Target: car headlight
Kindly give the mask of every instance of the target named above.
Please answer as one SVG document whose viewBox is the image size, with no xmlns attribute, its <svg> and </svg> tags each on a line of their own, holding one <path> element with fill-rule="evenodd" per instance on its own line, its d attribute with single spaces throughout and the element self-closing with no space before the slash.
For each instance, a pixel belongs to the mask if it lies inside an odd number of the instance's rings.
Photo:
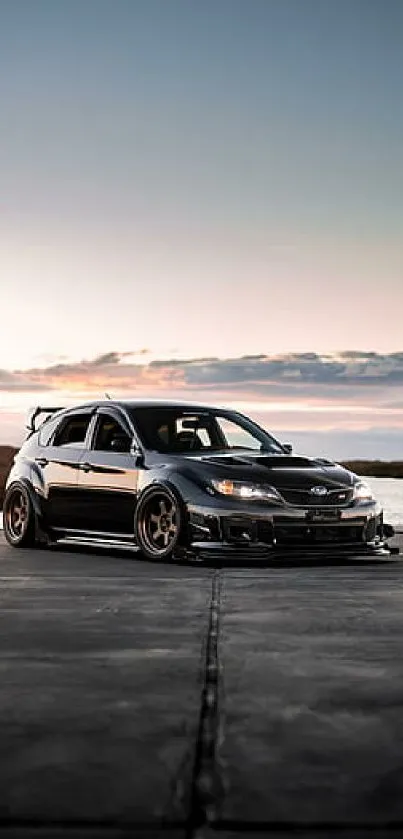
<svg viewBox="0 0 403 839">
<path fill-rule="evenodd" d="M 211 484 L 217 492 L 223 495 L 234 497 L 244 500 L 257 500 L 270 501 L 283 504 L 283 500 L 277 490 L 271 486 L 257 485 L 253 483 L 223 479 L 225 480 L 212 480 Z"/>
<path fill-rule="evenodd" d="M 354 485 L 354 492 L 353 496 L 354 500 L 365 501 L 373 501 L 374 497 L 371 489 L 369 485 L 364 481 L 360 481 Z"/>
</svg>

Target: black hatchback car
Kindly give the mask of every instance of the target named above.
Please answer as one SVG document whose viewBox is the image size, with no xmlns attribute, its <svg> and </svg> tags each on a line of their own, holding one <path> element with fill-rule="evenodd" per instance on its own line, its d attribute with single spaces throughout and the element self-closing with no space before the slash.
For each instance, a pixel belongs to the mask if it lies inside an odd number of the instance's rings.
<svg viewBox="0 0 403 839">
<path fill-rule="evenodd" d="M 149 559 L 165 560 L 173 556 L 191 556 L 208 551 L 244 554 L 274 553 L 282 549 L 333 550 L 350 553 L 377 552 L 385 548 L 384 537 L 392 535 L 393 529 L 383 523 L 382 511 L 366 482 L 332 461 L 292 455 L 292 447 L 281 443 L 251 420 L 235 411 L 182 403 L 111 400 L 82 405 L 73 409 L 37 408 L 30 415 L 28 437 L 19 452 L 8 477 L 4 505 L 4 531 L 9 544 L 20 547 L 63 540 L 136 547 Z"/>
</svg>

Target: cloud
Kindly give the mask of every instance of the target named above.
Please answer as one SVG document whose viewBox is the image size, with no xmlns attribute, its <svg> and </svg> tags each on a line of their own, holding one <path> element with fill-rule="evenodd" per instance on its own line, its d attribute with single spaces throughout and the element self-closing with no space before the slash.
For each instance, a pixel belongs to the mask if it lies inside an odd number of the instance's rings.
<svg viewBox="0 0 403 839">
<path fill-rule="evenodd" d="M 159 359 L 147 362 L 142 359 L 149 351 L 123 352 L 112 350 L 88 360 L 57 363 L 42 367 L 14 371 L 0 370 L 0 390 L 5 391 L 57 390 L 95 392 L 110 390 L 121 393 L 143 393 L 159 395 L 173 390 L 185 393 L 213 393 L 228 396 L 262 399 L 279 396 L 328 399 L 355 398 L 358 391 L 376 394 L 378 399 L 385 388 L 403 386 L 403 352 L 384 354 L 373 352 L 344 351 L 336 354 L 296 353 L 277 355 L 245 355 L 238 358 L 219 359 L 215 357 Z"/>
<path fill-rule="evenodd" d="M 90 362 L 93 366 L 105 366 L 113 364 L 116 364 L 120 362 L 123 356 L 122 354 L 114 351 L 107 353 L 99 356 Z"/>
<path fill-rule="evenodd" d="M 149 396 L 195 399 L 223 403 L 234 401 L 270 403 L 277 400 L 304 401 L 305 405 L 326 404 L 374 405 L 379 411 L 381 407 L 396 411 L 402 402 L 403 370 L 403 352 L 384 354 L 372 352 L 345 351 L 333 354 L 303 353 L 291 353 L 279 355 L 244 355 L 237 358 L 171 358 L 146 361 L 148 351 L 124 352 L 111 350 L 93 358 L 74 362 L 61 361 L 42 367 L 35 367 L 24 370 L 0 370 L 0 391 L 11 394 L 41 391 L 57 391 L 76 396 L 84 393 L 86 398 L 109 391 L 114 395 Z"/>
<path fill-rule="evenodd" d="M 11 393 L 19 393 L 32 392 L 44 390 L 50 390 L 53 388 L 50 385 L 42 384 L 31 379 L 31 377 L 22 373 L 14 372 L 0 369 L 0 392 Z"/>
<path fill-rule="evenodd" d="M 138 357 L 145 356 L 151 352 L 147 349 L 142 349 L 135 352 L 122 352 L 112 351 L 101 355 L 97 357 L 88 363 L 95 366 L 103 366 L 116 364 L 120 363 L 123 359 L 128 358 Z"/>
<path fill-rule="evenodd" d="M 4 369 L 0 369 L 0 381 L 1 383 L 5 383 L 9 382 L 13 380 L 13 375 L 11 372 Z"/>
<path fill-rule="evenodd" d="M 222 359 L 214 357 L 147 360 L 147 351 L 130 353 L 111 350 L 95 357 L 75 362 L 58 360 L 46 366 L 20 370 L 0 370 L 1 417 L 5 412 L 28 406 L 29 393 L 38 393 L 37 400 L 41 402 L 40 392 L 53 393 L 52 399 L 59 404 L 72 404 L 109 393 L 116 397 L 149 397 L 181 399 L 231 406 L 251 416 L 268 429 L 298 432 L 305 429 L 317 434 L 345 433 L 366 434 L 374 427 L 403 429 L 403 353 L 382 354 L 374 352 L 345 351 L 336 354 L 296 353 L 277 355 L 246 355 L 235 358 Z M 399 443 L 393 442 L 403 450 L 402 429 Z"/>
</svg>

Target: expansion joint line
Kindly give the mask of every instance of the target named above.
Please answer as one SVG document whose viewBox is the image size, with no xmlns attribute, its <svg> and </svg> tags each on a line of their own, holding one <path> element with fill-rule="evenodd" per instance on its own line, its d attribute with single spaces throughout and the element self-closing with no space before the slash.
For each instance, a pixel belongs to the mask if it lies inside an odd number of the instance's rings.
<svg viewBox="0 0 403 839">
<path fill-rule="evenodd" d="M 203 827 L 209 824 L 217 818 L 217 810 L 222 794 L 222 780 L 219 772 L 216 752 L 219 736 L 220 717 L 219 700 L 219 659 L 218 652 L 221 586 L 221 576 L 218 570 L 213 576 L 205 654 L 204 680 L 201 703 L 191 794 L 191 810 L 188 824 L 187 839 L 193 839 L 200 834 Z"/>
</svg>

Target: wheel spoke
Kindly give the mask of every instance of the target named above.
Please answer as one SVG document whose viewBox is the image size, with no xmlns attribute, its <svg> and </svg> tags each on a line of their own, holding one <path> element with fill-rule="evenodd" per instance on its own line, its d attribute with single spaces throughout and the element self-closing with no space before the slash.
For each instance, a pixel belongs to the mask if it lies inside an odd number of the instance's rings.
<svg viewBox="0 0 403 839">
<path fill-rule="evenodd" d="M 178 537 L 178 511 L 175 502 L 163 491 L 151 495 L 147 503 L 144 508 L 141 526 L 142 537 L 149 553 L 156 556 L 165 556 Z"/>
<path fill-rule="evenodd" d="M 29 522 L 29 501 L 21 491 L 17 490 L 8 498 L 7 507 L 4 512 L 4 522 L 7 523 L 7 529 L 13 541 L 18 541 L 24 537 L 25 531 Z"/>
</svg>

